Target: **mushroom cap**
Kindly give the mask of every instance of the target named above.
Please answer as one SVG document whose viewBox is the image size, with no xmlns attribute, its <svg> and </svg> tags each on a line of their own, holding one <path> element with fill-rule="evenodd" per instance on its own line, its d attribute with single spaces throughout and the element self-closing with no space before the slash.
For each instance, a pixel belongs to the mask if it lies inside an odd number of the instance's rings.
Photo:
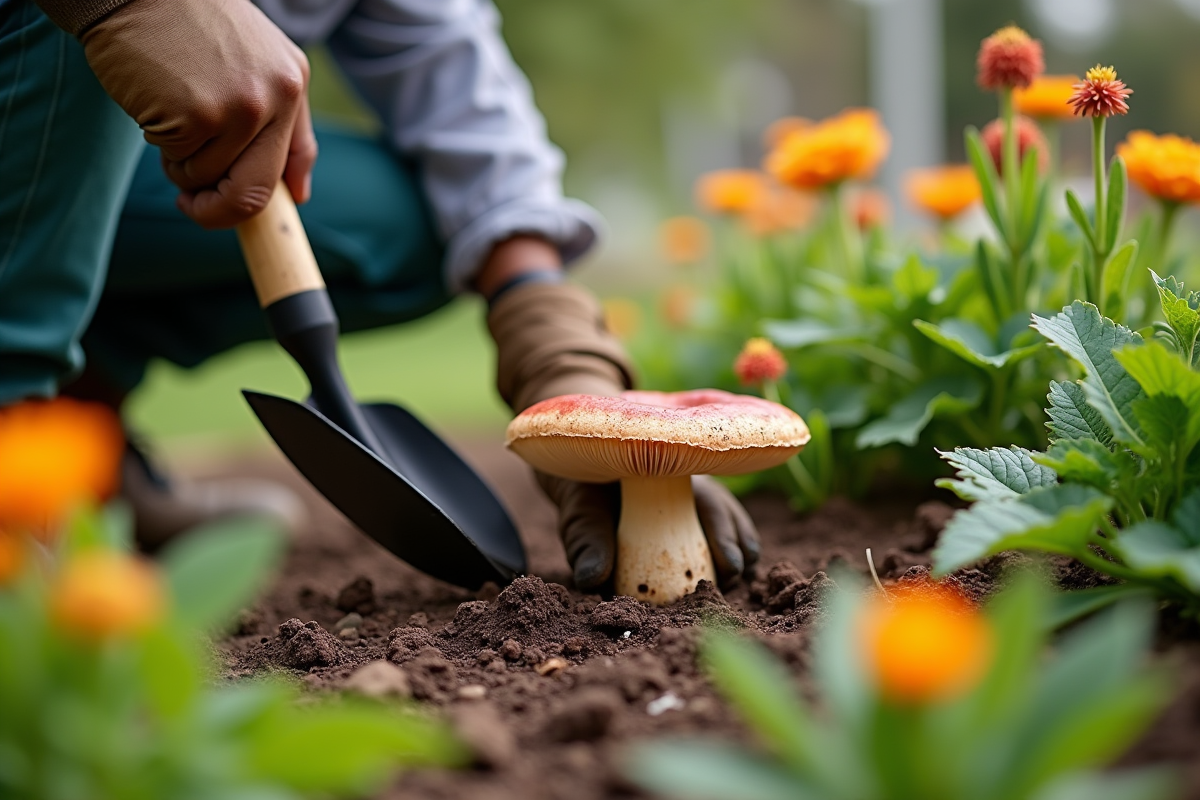
<svg viewBox="0 0 1200 800">
<path fill-rule="evenodd" d="M 708 389 L 674 393 L 628 391 L 619 396 L 566 395 L 545 400 L 526 409 L 509 424 L 506 445 L 538 470 L 577 481 L 603 483 L 630 477 L 675 477 L 699 474 L 731 475 L 757 471 L 781 464 L 807 444 L 811 434 L 801 417 L 786 407 L 755 397 Z"/>
</svg>

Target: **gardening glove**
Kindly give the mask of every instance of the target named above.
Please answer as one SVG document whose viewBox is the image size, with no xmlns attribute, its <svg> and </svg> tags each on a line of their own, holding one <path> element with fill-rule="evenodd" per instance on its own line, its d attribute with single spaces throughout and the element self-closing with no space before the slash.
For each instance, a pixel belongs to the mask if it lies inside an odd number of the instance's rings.
<svg viewBox="0 0 1200 800">
<path fill-rule="evenodd" d="M 497 385 L 501 396 L 516 413 L 542 400 L 566 394 L 617 395 L 634 385 L 631 365 L 621 345 L 605 328 L 599 304 L 587 291 L 573 285 L 536 283 L 516 287 L 500 296 L 488 313 L 488 327 L 498 347 Z M 619 484 L 586 484 L 534 471 L 539 485 L 558 508 L 558 528 L 578 588 L 585 591 L 597 589 L 610 579 L 616 556 L 616 530 L 620 512 Z M 725 487 L 705 475 L 692 478 L 698 515 L 706 534 L 720 581 L 726 585 L 758 560 L 759 551 L 758 535 L 747 513 Z"/>
<path fill-rule="evenodd" d="M 308 200 L 312 168 L 317 152 L 307 101 L 308 61 L 302 52 L 250 0 L 115 0 L 40 0 L 49 17 L 80 37 L 89 63 L 107 93 L 140 125 L 148 142 L 160 148 L 165 173 L 182 190 L 176 202 L 181 211 L 206 228 L 230 227 L 249 218 L 265 207 L 281 175 L 298 203 Z M 115 9 L 106 16 L 88 19 L 97 10 Z"/>
</svg>

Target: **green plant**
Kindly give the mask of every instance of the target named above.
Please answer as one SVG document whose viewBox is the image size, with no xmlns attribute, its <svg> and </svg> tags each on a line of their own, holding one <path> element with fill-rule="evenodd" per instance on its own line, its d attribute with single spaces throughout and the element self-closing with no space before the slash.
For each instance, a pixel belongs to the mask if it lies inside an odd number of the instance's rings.
<svg viewBox="0 0 1200 800">
<path fill-rule="evenodd" d="M 856 593 L 839 593 L 814 649 L 815 704 L 793 688 L 793 677 L 760 646 L 726 634 L 710 634 L 703 643 L 703 660 L 711 680 L 757 737 L 761 751 L 707 741 L 641 743 L 629 758 L 628 774 L 646 789 L 691 800 L 1146 800 L 1174 796 L 1172 776 L 1154 769 L 1099 774 L 1131 744 L 1170 697 L 1162 669 L 1144 667 L 1154 611 L 1141 603 L 1123 604 L 1052 642 L 1049 633 L 1054 596 L 1032 578 L 1024 578 L 995 598 L 985 615 L 994 640 L 989 661 L 975 686 L 951 696 L 895 698 L 882 689 L 881 666 L 864 655 L 864 629 L 879 608 Z M 921 648 L 932 643 L 936 659 L 949 645 L 921 627 L 928 636 L 908 638 L 912 649 L 892 656 L 919 660 Z M 937 671 L 937 661 L 922 666 Z"/>
<path fill-rule="evenodd" d="M 1012 548 L 1069 555 L 1098 571 L 1126 581 L 1126 589 L 1145 587 L 1194 607 L 1200 603 L 1200 377 L 1197 367 L 1196 339 L 1200 329 L 1200 293 L 1186 291 L 1178 280 L 1153 276 L 1165 318 L 1151 340 L 1101 315 L 1094 305 L 1077 301 L 1052 318 L 1035 318 L 1034 327 L 1078 364 L 1086 374 L 1080 382 L 1051 382 L 1047 413 L 1052 443 L 1046 452 L 1034 452 L 1017 447 L 978 450 L 961 448 L 943 455 L 957 470 L 957 478 L 938 482 L 975 505 L 953 517 L 934 552 L 935 570 L 943 574 L 991 554 Z M 1101 591 L 1116 596 L 1122 589 Z"/>
<path fill-rule="evenodd" d="M 408 764 L 454 764 L 463 762 L 463 749 L 441 725 L 399 708 L 334 699 L 300 703 L 296 688 L 276 678 L 216 685 L 209 650 L 202 634 L 222 627 L 255 594 L 282 550 L 282 536 L 258 522 L 244 521 L 193 532 L 163 553 L 161 573 L 126 554 L 130 539 L 128 519 L 112 511 L 77 515 L 53 553 L 29 539 L 21 539 L 21 568 L 0 581 L 0 796 L 28 800 L 268 800 L 363 793 L 379 787 L 395 768 Z M 86 571 L 96 563 L 120 566 L 118 572 Z M 115 573 L 138 578 L 118 586 L 109 580 Z M 78 580 L 73 591 L 63 588 L 68 573 Z"/>
</svg>

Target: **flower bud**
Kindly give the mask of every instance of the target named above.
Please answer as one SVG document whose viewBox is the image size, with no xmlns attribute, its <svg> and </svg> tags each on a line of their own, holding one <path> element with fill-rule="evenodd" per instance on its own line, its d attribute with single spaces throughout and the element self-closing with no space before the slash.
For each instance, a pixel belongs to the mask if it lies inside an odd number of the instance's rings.
<svg viewBox="0 0 1200 800">
<path fill-rule="evenodd" d="M 151 628 L 163 615 L 165 602 L 164 590 L 159 575 L 153 566 L 139 558 L 118 552 L 96 550 L 83 553 L 68 561 L 52 585 L 50 597 L 51 618 L 56 626 L 71 637 L 90 642 L 96 642 L 131 636 Z"/>
<path fill-rule="evenodd" d="M 1029 87 L 1044 70 L 1042 45 L 1018 27 L 1010 25 L 997 31 L 982 42 L 977 59 L 977 81 L 982 88 L 993 91 L 1004 89 Z"/>
<path fill-rule="evenodd" d="M 787 369 L 787 362 L 782 354 L 768 339 L 757 337 L 747 341 L 734 363 L 734 372 L 740 382 L 746 386 L 756 386 L 768 381 L 776 381 L 782 378 Z"/>
</svg>

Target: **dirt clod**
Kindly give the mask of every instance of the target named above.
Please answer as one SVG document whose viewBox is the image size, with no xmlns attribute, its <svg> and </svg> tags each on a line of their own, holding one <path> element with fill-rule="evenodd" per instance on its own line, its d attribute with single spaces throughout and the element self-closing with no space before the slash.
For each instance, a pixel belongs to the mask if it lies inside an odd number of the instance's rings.
<svg viewBox="0 0 1200 800">
<path fill-rule="evenodd" d="M 558 742 L 593 741 L 604 736 L 608 731 L 613 719 L 623 704 L 621 698 L 613 689 L 604 687 L 589 687 L 575 694 L 570 700 L 560 703 L 550 716 L 543 730 L 543 736 L 547 741 Z"/>
<path fill-rule="evenodd" d="M 344 645 L 315 621 L 304 623 L 294 617 L 279 625 L 277 636 L 263 645 L 265 660 L 275 665 L 302 670 L 307 670 L 316 667 L 329 667 L 351 663 L 355 660 Z"/>
<path fill-rule="evenodd" d="M 346 681 L 345 688 L 363 695 L 376 698 L 389 697 L 411 697 L 412 689 L 407 674 L 402 668 L 383 660 L 376 660 L 369 663 L 355 671 Z"/>
<path fill-rule="evenodd" d="M 341 589 L 337 596 L 335 604 L 338 609 L 344 612 L 356 612 L 363 615 L 367 615 L 375 612 L 376 606 L 373 582 L 368 578 L 359 576 Z"/>
<path fill-rule="evenodd" d="M 500 769 L 511 763 L 517 755 L 517 742 L 511 730 L 504 723 L 495 705 L 488 701 L 481 701 L 456 705 L 450 715 L 456 735 L 467 745 L 479 766 L 495 769 Z"/>
</svg>

